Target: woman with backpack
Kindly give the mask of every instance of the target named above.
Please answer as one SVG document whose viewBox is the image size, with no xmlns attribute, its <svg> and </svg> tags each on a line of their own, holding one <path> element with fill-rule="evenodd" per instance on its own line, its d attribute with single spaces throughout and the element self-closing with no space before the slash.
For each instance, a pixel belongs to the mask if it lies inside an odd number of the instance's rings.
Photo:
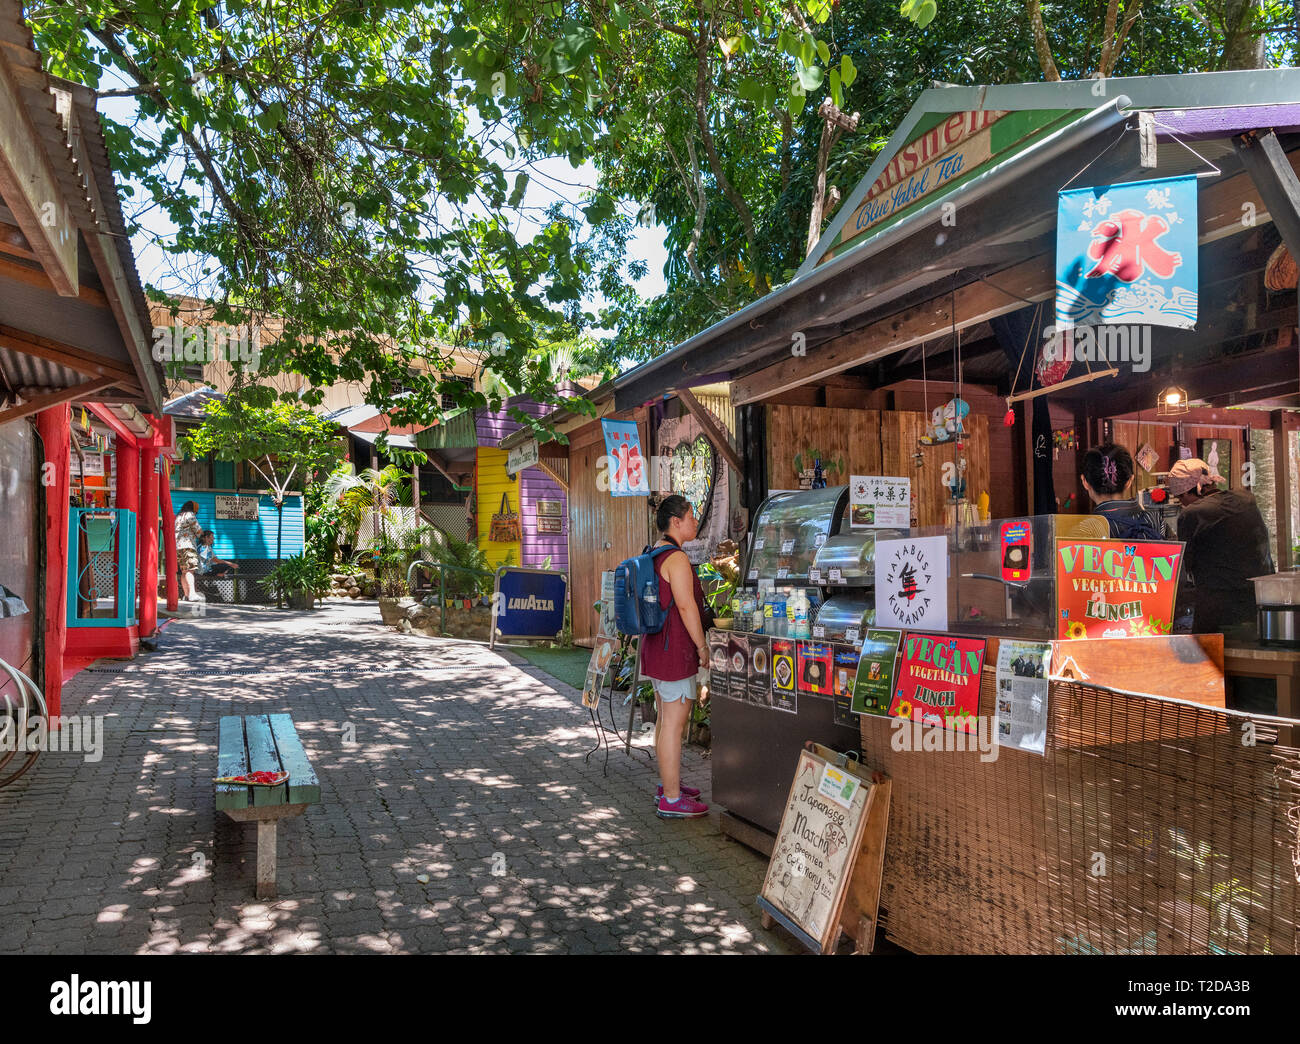
<svg viewBox="0 0 1300 1044">
<path fill-rule="evenodd" d="M 668 612 L 661 631 L 641 636 L 640 673 L 651 679 L 660 704 L 656 749 L 662 781 L 658 790 L 656 812 L 662 818 L 697 818 L 706 815 L 709 806 L 699 801 L 700 790 L 681 783 L 681 738 L 697 695 L 696 673 L 709 665 L 705 631 L 706 606 L 700 581 L 682 545 L 696 537 L 698 526 L 690 503 L 678 494 L 663 499 L 657 510 L 656 524 L 661 536 L 653 549 L 676 548 L 656 555 L 653 566 L 659 579 L 659 602 Z"/>
<path fill-rule="evenodd" d="M 1106 531 L 1101 531 L 1103 523 L 1093 519 L 1086 519 L 1074 533 L 1078 536 L 1102 539 L 1143 540 L 1165 540 L 1164 526 L 1159 516 L 1142 509 L 1136 497 L 1128 498 L 1126 493 L 1135 473 L 1134 461 L 1127 449 L 1111 442 L 1088 450 L 1084 456 L 1081 480 L 1094 505 L 1092 514 L 1103 517 Z"/>
</svg>

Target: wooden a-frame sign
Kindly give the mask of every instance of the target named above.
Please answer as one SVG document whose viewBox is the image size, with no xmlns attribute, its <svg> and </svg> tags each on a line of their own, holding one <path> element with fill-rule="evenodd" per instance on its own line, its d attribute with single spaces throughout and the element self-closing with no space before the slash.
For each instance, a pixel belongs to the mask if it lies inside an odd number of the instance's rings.
<svg viewBox="0 0 1300 1044">
<path fill-rule="evenodd" d="M 801 753 L 758 903 L 765 929 L 779 923 L 810 950 L 824 955 L 836 951 L 842 933 L 856 940 L 856 953 L 869 954 L 874 946 L 892 782 L 880 772 L 871 772 L 830 749 L 809 741 Z"/>
</svg>

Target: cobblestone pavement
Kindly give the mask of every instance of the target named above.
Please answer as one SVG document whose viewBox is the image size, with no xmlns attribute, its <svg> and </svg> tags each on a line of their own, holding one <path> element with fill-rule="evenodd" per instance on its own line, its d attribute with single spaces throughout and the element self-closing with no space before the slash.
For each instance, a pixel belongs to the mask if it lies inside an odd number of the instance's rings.
<svg viewBox="0 0 1300 1044">
<path fill-rule="evenodd" d="M 339 952 L 789 952 L 793 943 L 761 928 L 755 898 L 766 863 L 760 856 L 720 835 L 716 819 L 666 822 L 655 817 L 650 796 L 658 774 L 643 755 L 611 754 L 606 777 L 598 755 L 583 763 L 594 736 L 577 692 L 513 658 L 470 643 L 405 636 L 381 627 L 374 604 L 347 603 L 304 614 L 249 607 L 210 607 L 205 618 L 173 621 L 159 638 L 159 650 L 128 663 L 101 660 L 65 686 L 64 714 L 105 715 L 103 758 L 92 764 L 76 753 L 46 753 L 28 776 L 0 792 L 0 953 Z M 213 811 L 218 719 L 225 714 L 290 712 L 322 782 L 322 803 L 279 829 L 279 900 L 254 900 L 255 829 Z M 694 748 L 685 755 L 685 778 L 709 792 L 708 761 Z M 348 725 L 355 729 L 355 745 L 344 744 Z"/>
</svg>

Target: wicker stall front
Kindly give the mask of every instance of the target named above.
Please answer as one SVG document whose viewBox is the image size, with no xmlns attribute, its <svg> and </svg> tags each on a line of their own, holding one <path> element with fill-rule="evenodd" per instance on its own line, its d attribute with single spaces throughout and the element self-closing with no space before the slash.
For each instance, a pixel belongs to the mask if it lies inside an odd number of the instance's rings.
<svg viewBox="0 0 1300 1044">
<path fill-rule="evenodd" d="M 862 717 L 863 761 L 893 777 L 893 795 L 881 899 L 883 925 L 890 940 L 917 953 L 1299 953 L 1297 887 L 1300 870 L 1300 751 L 1275 744 L 1277 721 L 1178 701 L 1123 693 L 1077 682 L 1052 682 L 1046 757 L 1000 748 L 995 759 L 982 762 L 980 752 L 895 750 L 893 719 Z M 995 675 L 990 665 L 982 680 L 980 715 L 993 715 Z"/>
</svg>

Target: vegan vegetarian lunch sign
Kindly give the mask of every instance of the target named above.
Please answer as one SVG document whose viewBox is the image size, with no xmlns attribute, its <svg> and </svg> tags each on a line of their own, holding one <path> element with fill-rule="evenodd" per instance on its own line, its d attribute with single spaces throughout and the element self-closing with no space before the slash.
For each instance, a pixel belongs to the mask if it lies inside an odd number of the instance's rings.
<svg viewBox="0 0 1300 1044">
<path fill-rule="evenodd" d="M 978 714 L 980 681 L 986 645 L 985 639 L 958 638 L 944 635 L 908 633 L 903 640 L 893 698 L 889 712 L 891 716 L 918 720 L 923 723 L 971 730 L 974 716 Z"/>
<path fill-rule="evenodd" d="M 1180 568 L 1184 545 L 1178 542 L 1128 542 L 1120 540 L 1081 541 L 1072 539 L 1055 540 L 1055 565 L 1057 596 L 1057 638 L 1068 639 L 1154 636 L 1171 633 Z"/>
</svg>

